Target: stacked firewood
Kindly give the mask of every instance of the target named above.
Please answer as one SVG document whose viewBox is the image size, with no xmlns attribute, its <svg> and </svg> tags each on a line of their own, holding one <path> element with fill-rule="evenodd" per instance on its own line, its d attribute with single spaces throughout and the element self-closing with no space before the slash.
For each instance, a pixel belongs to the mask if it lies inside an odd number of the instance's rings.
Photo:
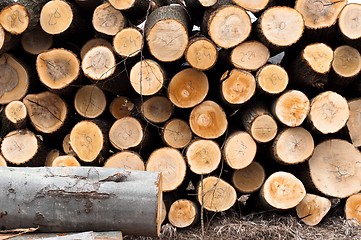
<svg viewBox="0 0 361 240">
<path fill-rule="evenodd" d="M 306 225 L 317 225 L 337 201 L 343 206 L 345 217 L 361 222 L 361 154 L 358 149 L 361 145 L 361 81 L 359 75 L 361 68 L 361 4 L 347 4 L 347 0 L 257 0 L 107 0 L 1 0 L 0 5 L 0 98 L 1 114 L 0 137 L 1 145 L 0 166 L 99 166 L 161 172 L 163 179 L 162 189 L 164 194 L 162 218 L 179 228 L 190 226 L 198 221 L 201 209 L 216 212 L 229 210 L 243 196 L 249 197 L 242 210 L 248 212 L 263 210 L 294 210 Z"/>
</svg>

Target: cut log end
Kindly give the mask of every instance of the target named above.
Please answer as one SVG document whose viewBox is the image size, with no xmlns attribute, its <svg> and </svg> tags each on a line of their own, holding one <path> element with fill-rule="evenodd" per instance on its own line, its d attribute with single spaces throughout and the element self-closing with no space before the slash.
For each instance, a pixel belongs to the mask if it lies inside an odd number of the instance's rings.
<svg viewBox="0 0 361 240">
<path fill-rule="evenodd" d="M 251 99 L 251 97 L 255 94 L 256 88 L 256 81 L 253 75 L 246 71 L 236 69 L 230 70 L 232 71 L 227 71 L 222 75 L 221 80 L 221 94 L 223 98 L 227 103 L 232 104 L 242 104 L 246 102 Z"/>
<path fill-rule="evenodd" d="M 74 156 L 70 155 L 67 155 L 63 156 L 59 156 L 54 159 L 51 166 L 54 167 L 79 167 L 81 166 L 77 159 Z"/>
<path fill-rule="evenodd" d="M 18 35 L 22 33 L 27 29 L 29 25 L 30 19 L 28 11 L 25 6 L 16 3 L 14 4 L 9 6 L 3 9 L 0 13 L 0 23 L 3 28 L 8 32 L 15 35 Z"/>
<path fill-rule="evenodd" d="M 204 7 L 210 7 L 217 3 L 217 0 L 198 0 L 200 4 Z"/>
<path fill-rule="evenodd" d="M 1 151 L 2 155 L 8 162 L 16 165 L 20 165 L 25 164 L 30 161 L 34 158 L 38 151 L 40 146 L 39 146 L 37 138 L 34 133 L 26 130 L 20 131 L 13 131 L 7 134 L 3 139 L 1 143 Z"/>
<path fill-rule="evenodd" d="M 288 74 L 281 66 L 273 64 L 270 64 L 263 67 L 257 72 L 256 79 L 258 86 L 264 93 L 269 94 L 278 94 L 284 91 L 286 88 L 288 84 L 289 80 Z"/>
<path fill-rule="evenodd" d="M 348 39 L 354 40 L 359 39 L 361 38 L 361 24 L 359 20 L 360 18 L 361 20 L 361 5 L 359 4 L 347 4 L 342 10 L 339 16 L 338 22 L 339 28 L 340 29 L 342 34 Z"/>
<path fill-rule="evenodd" d="M 68 86 L 72 83 L 78 78 L 80 71 L 80 64 L 78 59 L 76 55 L 69 50 L 61 49 L 53 49 L 42 53 L 38 55 L 36 62 L 36 68 L 41 82 L 46 86 L 51 89 L 60 90 L 58 89 L 63 89 Z"/>
<path fill-rule="evenodd" d="M 128 98 L 123 96 L 118 96 L 120 97 L 117 97 L 110 103 L 109 108 L 110 112 L 115 119 L 119 119 L 125 117 L 130 116 L 135 108 L 135 106 L 133 102 L 129 99 Z"/>
<path fill-rule="evenodd" d="M 47 33 L 53 35 L 60 34 L 66 31 L 70 26 L 73 20 L 73 12 L 70 6 L 67 2 L 63 1 L 50 1 L 44 5 L 41 11 L 40 16 L 40 24 L 43 30 Z"/>
<path fill-rule="evenodd" d="M 309 66 L 317 73 L 324 74 L 328 73 L 331 67 L 332 62 L 333 58 L 333 51 L 330 47 L 325 44 L 321 43 L 317 43 L 306 46 L 305 48 L 302 52 L 302 56 L 306 61 Z"/>
<path fill-rule="evenodd" d="M 266 40 L 274 46 L 279 47 L 285 47 L 290 46 L 297 42 L 301 37 L 303 33 L 304 27 L 304 22 L 302 16 L 299 12 L 292 8 L 283 6 L 268 8 L 262 15 L 260 19 L 260 27 L 263 35 Z"/>
<path fill-rule="evenodd" d="M 4 157 L 0 154 L 0 167 L 7 167 L 7 163 Z"/>
<path fill-rule="evenodd" d="M 123 168 L 129 170 L 135 170 L 144 171 L 145 169 L 145 165 L 142 158 L 141 157 L 138 153 L 131 151 L 124 151 L 116 153 L 107 159 L 104 165 L 104 167 L 113 168 Z"/>
<path fill-rule="evenodd" d="M 308 115 L 310 110 L 310 102 L 307 96 L 303 92 L 296 90 L 290 90 L 280 96 L 276 101 L 274 108 L 275 115 L 281 123 L 287 126 L 292 127 L 300 126 L 304 121 Z"/>
<path fill-rule="evenodd" d="M 143 36 L 141 32 L 138 29 L 134 28 L 125 28 L 116 34 L 116 35 L 113 40 L 113 44 L 115 52 L 124 58 L 133 57 L 139 54 L 141 51 L 143 47 Z"/>
<path fill-rule="evenodd" d="M 327 91 L 320 94 L 314 98 L 311 102 L 311 107 L 309 115 L 309 118 L 316 129 L 323 134 L 334 133 L 338 131 L 345 126 L 350 114 L 348 104 L 345 98 L 338 94 L 330 91 Z"/>
<path fill-rule="evenodd" d="M 141 106 L 141 112 L 144 117 L 151 122 L 157 124 L 166 122 L 171 116 L 173 112 L 173 105 L 169 99 L 165 97 L 161 96 L 154 96 L 144 102 Z"/>
<path fill-rule="evenodd" d="M 122 1 L 116 0 L 109 0 L 109 3 L 117 9 L 122 10 L 126 10 L 132 8 L 137 0 L 120 0 Z"/>
<path fill-rule="evenodd" d="M 86 85 L 79 89 L 75 95 L 74 103 L 75 109 L 79 115 L 80 115 L 87 118 L 96 118 L 102 114 L 105 110 L 107 105 L 106 97 L 104 93 L 101 89 L 94 85 Z"/>
<path fill-rule="evenodd" d="M 361 194 L 356 194 L 349 197 L 346 202 L 344 212 L 345 210 L 346 219 L 351 219 L 355 221 L 360 225 L 361 225 Z"/>
<path fill-rule="evenodd" d="M 285 172 L 276 172 L 267 178 L 261 190 L 261 196 L 265 201 L 269 205 L 274 208 L 279 209 L 289 209 L 297 206 L 302 200 L 306 196 L 306 191 L 302 182 L 292 174 Z"/>
<path fill-rule="evenodd" d="M 53 149 L 51 150 L 47 153 L 45 161 L 44 166 L 48 167 L 52 166 L 52 164 L 55 159 L 56 158 L 60 156 L 61 154 L 61 152 L 60 151 L 56 149 Z"/>
<path fill-rule="evenodd" d="M 247 132 L 237 131 L 227 138 L 223 150 L 223 155 L 225 160 L 230 167 L 234 169 L 241 169 L 245 168 L 252 163 L 255 157 L 257 149 L 256 143 L 253 139 Z"/>
<path fill-rule="evenodd" d="M 70 133 L 66 135 L 65 136 L 62 143 L 62 148 L 64 153 L 67 154 L 74 154 L 74 152 L 71 146 L 70 141 Z"/>
<path fill-rule="evenodd" d="M 337 47 L 334 52 L 334 58 L 332 62 L 332 68 L 336 73 L 338 75 L 342 77 L 354 77 L 358 75 L 360 73 L 361 69 L 361 56 L 358 50 L 349 46 L 345 45 L 342 46 L 338 47 Z"/>
<path fill-rule="evenodd" d="M 186 164 L 184 159 L 182 155 L 178 150 L 168 147 L 165 147 L 158 149 L 151 153 L 146 164 L 146 171 L 157 171 L 162 173 L 163 181 L 163 191 L 166 192 L 174 190 L 179 186 L 180 186 L 183 181 L 185 177 L 186 171 Z"/>
<path fill-rule="evenodd" d="M 249 11 L 253 12 L 251 13 L 256 13 L 261 11 L 265 9 L 269 4 L 270 0 L 259 0 L 255 1 L 241 0 L 233 0 L 234 3 Z"/>
<path fill-rule="evenodd" d="M 225 211 L 231 208 L 235 204 L 237 197 L 236 190 L 232 186 L 222 179 L 215 177 L 211 176 L 203 179 L 203 182 L 200 182 L 197 188 L 197 198 L 199 202 L 202 206 L 209 211 L 216 212 Z"/>
<path fill-rule="evenodd" d="M 203 101 L 208 93 L 209 87 L 208 79 L 207 75 L 200 71 L 190 68 L 188 68 L 177 73 L 171 80 L 168 86 L 168 96 L 171 102 L 176 106 L 182 108 L 190 108 L 195 106 Z"/>
<path fill-rule="evenodd" d="M 217 60 L 218 56 L 218 52 L 216 46 L 213 42 L 208 39 L 204 37 L 196 37 L 195 39 L 191 39 L 187 48 L 185 52 L 185 57 L 188 63 L 194 68 L 203 71 L 207 70 L 213 67 L 215 64 Z"/>
<path fill-rule="evenodd" d="M 135 64 L 132 68 L 130 72 L 130 82 L 135 91 L 141 95 L 150 96 L 148 95 L 153 95 L 160 91 L 163 86 L 165 79 L 165 74 L 162 69 L 160 65 L 156 62 L 150 59 L 146 59 L 139 62 Z"/>
<path fill-rule="evenodd" d="M 219 137 L 225 133 L 228 127 L 228 123 L 226 115 L 223 109 L 216 103 L 208 100 L 209 101 L 205 101 L 194 108 L 191 113 L 189 119 L 191 130 L 197 135 L 203 138 L 208 139 L 214 139 Z"/>
<path fill-rule="evenodd" d="M 308 162 L 311 178 L 314 185 L 319 191 L 326 195 L 339 198 L 344 198 L 360 191 L 361 189 L 361 154 L 352 144 L 344 140 L 332 139 L 323 142 L 316 146 L 313 154 Z"/>
<path fill-rule="evenodd" d="M 79 158 L 81 160 L 85 162 L 93 162 L 97 158 L 103 147 L 105 137 L 102 132 L 98 125 L 90 121 L 83 120 L 76 124 L 72 129 L 70 133 L 70 143 L 72 148 L 76 154 Z"/>
<path fill-rule="evenodd" d="M 250 41 L 246 41 L 240 44 L 233 49 L 230 56 L 232 64 L 236 67 L 241 69 L 254 71 L 259 69 L 261 67 L 267 62 L 270 57 L 270 52 L 266 46 L 260 42 L 252 40 Z"/>
<path fill-rule="evenodd" d="M 346 0 L 331 0 L 326 2 L 315 0 L 297 0 L 295 4 L 295 9 L 301 13 L 305 22 L 305 26 L 310 29 L 315 29 L 313 30 L 330 27 L 335 24 L 340 12 L 347 2 Z"/>
<path fill-rule="evenodd" d="M 15 100 L 19 100 L 25 96 L 27 92 L 29 85 L 29 76 L 27 71 L 21 63 L 10 55 L 6 53 L 0 56 L 0 104 L 6 104 L 10 102 Z"/>
<path fill-rule="evenodd" d="M 115 57 L 111 49 L 105 46 L 95 46 L 86 53 L 83 58 L 81 67 L 85 75 L 90 78 L 94 80 L 103 80 L 109 77 L 114 74 L 116 66 L 116 62 Z"/>
<path fill-rule="evenodd" d="M 361 125 L 361 113 L 360 115 L 361 109 L 361 99 L 357 99 L 349 101 L 350 115 L 349 119 L 347 122 L 347 126 L 351 140 L 354 146 L 356 147 L 360 147 L 361 145 L 361 130 L 359 126 Z"/>
<path fill-rule="evenodd" d="M 199 210 L 196 204 L 190 200 L 184 199 L 180 199 L 174 202 L 173 202 L 169 210 L 168 215 L 168 219 L 170 223 L 174 226 L 178 228 L 183 228 L 188 227 L 195 223 L 199 218 Z"/>
<path fill-rule="evenodd" d="M 279 133 L 275 140 L 273 144 L 273 152 L 275 159 L 279 162 L 283 164 L 297 164 L 305 161 L 309 159 L 313 153 L 314 147 L 314 141 L 312 135 L 305 129 L 301 127 L 297 127 L 293 128 L 289 128 Z"/>
<path fill-rule="evenodd" d="M 172 119 L 166 123 L 163 129 L 162 138 L 165 143 L 171 147 L 176 148 L 183 148 L 189 144 L 192 138 L 192 133 L 188 123 L 180 119 Z"/>
<path fill-rule="evenodd" d="M 110 3 L 107 2 L 100 5 L 95 9 L 93 13 L 92 22 L 94 29 L 98 32 L 109 36 L 113 36 L 115 35 L 125 27 L 127 22 L 126 19 L 121 12 L 113 7 Z"/>
<path fill-rule="evenodd" d="M 232 5 L 226 5 L 219 8 L 214 12 L 212 13 L 208 23 L 208 33 L 211 38 L 219 47 L 227 49 L 231 48 L 236 46 L 242 42 L 250 35 L 251 29 L 251 22 L 250 18 L 244 9 L 238 6 Z"/>
<path fill-rule="evenodd" d="M 120 150 L 122 150 L 136 147 L 140 145 L 144 137 L 143 127 L 142 126 L 140 122 L 136 118 L 130 117 L 126 117 L 116 120 L 110 129 L 109 134 L 109 138 L 112 145 L 116 148 Z"/>
<path fill-rule="evenodd" d="M 27 108 L 32 125 L 39 131 L 45 133 L 53 133 L 59 130 L 63 126 L 68 114 L 67 106 L 63 99 L 57 95 L 53 93 L 49 92 L 43 92 L 38 94 L 30 94 L 25 97 L 23 101 Z"/>
<path fill-rule="evenodd" d="M 84 59 L 85 54 L 90 50 L 95 47 L 98 46 L 104 46 L 110 48 L 108 49 L 112 49 L 112 45 L 108 40 L 101 38 L 93 38 L 89 40 L 81 47 L 80 55 L 81 59 Z"/>
<path fill-rule="evenodd" d="M 257 162 L 253 161 L 251 164 L 246 167 L 241 169 L 235 170 L 232 176 L 232 182 L 236 189 L 240 192 L 244 194 L 249 194 L 255 192 L 262 187 L 266 177 L 264 169 L 262 165 Z"/>
<path fill-rule="evenodd" d="M 277 123 L 273 117 L 271 115 L 265 114 L 266 115 L 261 115 L 254 119 L 251 126 L 250 132 L 252 137 L 258 142 L 266 143 L 267 142 L 271 141 L 276 136 L 278 129 Z"/>
<path fill-rule="evenodd" d="M 196 140 L 191 143 L 187 148 L 185 153 L 188 164 L 191 171 L 197 174 L 207 174 L 213 172 L 219 165 L 221 161 L 221 151 L 219 145 L 215 142 L 211 140 L 207 140 L 199 139 L 201 140 Z"/>
<path fill-rule="evenodd" d="M 312 194 L 307 194 L 304 198 L 296 207 L 297 216 L 307 225 L 312 226 L 318 225 L 331 208 L 331 201 L 328 199 L 324 197 L 319 196 Z"/>
<path fill-rule="evenodd" d="M 24 122 L 25 119 L 27 118 L 28 114 L 26 107 L 24 103 L 20 101 L 13 101 L 6 105 L 6 106 L 4 110 L 5 116 L 7 120 L 16 125 L 19 125 Z"/>
<path fill-rule="evenodd" d="M 29 32 L 25 32 L 22 36 L 21 40 L 21 44 L 25 52 L 29 53 L 33 55 L 37 55 L 46 51 L 50 49 L 53 44 L 53 37 L 45 32 L 39 27 Z"/>
</svg>

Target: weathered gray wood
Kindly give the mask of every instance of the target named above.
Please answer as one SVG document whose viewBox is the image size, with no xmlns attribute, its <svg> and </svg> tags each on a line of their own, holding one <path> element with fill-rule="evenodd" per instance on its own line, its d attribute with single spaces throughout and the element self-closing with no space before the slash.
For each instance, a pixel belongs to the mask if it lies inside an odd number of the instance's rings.
<svg viewBox="0 0 361 240">
<path fill-rule="evenodd" d="M 162 199 L 161 184 L 161 175 L 157 172 L 129 171 L 123 169 L 87 167 L 73 168 L 9 168 L 0 168 L 0 190 L 3 194 L 0 203 L 1 214 L 0 229 L 9 229 L 39 227 L 39 232 L 72 232 L 95 231 L 121 231 L 125 234 L 149 236 L 158 236 L 160 231 L 160 212 Z"/>
<path fill-rule="evenodd" d="M 89 232 L 75 233 L 67 233 L 69 234 L 61 233 L 49 233 L 51 234 L 44 233 L 40 233 L 26 234 L 16 237 L 11 237 L 11 239 L 16 240 L 75 240 L 73 239 L 80 240 L 121 240 L 123 239 L 122 234 L 123 233 L 119 231 L 103 232 L 97 232 L 87 231 Z"/>
</svg>

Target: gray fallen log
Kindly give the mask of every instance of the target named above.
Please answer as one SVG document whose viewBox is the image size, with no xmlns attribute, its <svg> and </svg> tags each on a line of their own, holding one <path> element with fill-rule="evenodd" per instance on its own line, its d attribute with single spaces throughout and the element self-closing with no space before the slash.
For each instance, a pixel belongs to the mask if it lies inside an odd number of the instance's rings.
<svg viewBox="0 0 361 240">
<path fill-rule="evenodd" d="M 162 200 L 161 183 L 161 176 L 158 172 L 127 171 L 122 169 L 89 167 L 71 168 L 6 168 L 0 168 L 0 229 L 9 229 L 39 227 L 39 232 L 52 232 L 121 231 L 125 234 L 148 236 L 158 236 L 160 231 L 160 208 Z"/>
<path fill-rule="evenodd" d="M 88 231 L 90 232 L 76 233 L 62 234 L 56 233 L 46 234 L 48 233 L 30 234 L 26 234 L 16 237 L 10 239 L 12 240 L 75 240 L 73 239 L 80 240 L 123 240 L 122 233 L 118 231 L 106 232 L 96 232 Z"/>
</svg>

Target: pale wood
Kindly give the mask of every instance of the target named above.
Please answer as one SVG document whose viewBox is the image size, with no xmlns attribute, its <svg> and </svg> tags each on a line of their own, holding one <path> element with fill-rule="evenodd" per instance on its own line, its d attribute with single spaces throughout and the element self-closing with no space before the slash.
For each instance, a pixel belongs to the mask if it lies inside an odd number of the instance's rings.
<svg viewBox="0 0 361 240">
<path fill-rule="evenodd" d="M 132 57 L 136 56 L 140 53 L 143 48 L 144 43 L 143 36 L 142 32 L 138 29 L 133 27 L 128 27 L 130 28 L 125 28 L 118 32 L 115 36 L 113 40 L 113 45 L 115 52 L 124 58 Z"/>
<path fill-rule="evenodd" d="M 73 11 L 70 5 L 66 1 L 60 0 L 51 0 L 43 6 L 40 15 L 40 24 L 43 30 L 47 33 L 53 35 L 60 34 L 66 31 L 71 25 L 74 19 Z"/>
<path fill-rule="evenodd" d="M 200 71 L 196 70 L 192 68 L 188 68 L 183 70 L 182 70 L 173 76 L 169 83 L 168 88 L 168 96 L 171 102 L 176 106 L 182 108 L 190 108 L 195 106 L 203 101 L 208 93 L 209 87 L 208 79 L 207 75 Z"/>
<path fill-rule="evenodd" d="M 301 219 L 302 222 L 309 226 L 315 226 L 320 223 L 325 216 L 329 211 L 331 207 L 331 201 L 327 198 L 312 194 L 307 193 L 303 200 L 299 203 L 296 207 L 297 216 Z"/>
<path fill-rule="evenodd" d="M 199 219 L 199 208 L 196 204 L 196 203 L 190 200 L 186 199 L 179 199 L 172 203 L 168 212 L 168 219 L 170 223 L 174 226 L 178 228 L 185 228 L 194 225 Z"/>
<path fill-rule="evenodd" d="M 305 22 L 305 26 L 310 29 L 316 29 L 327 28 L 335 24 L 340 13 L 343 7 L 346 5 L 347 1 L 345 0 L 330 0 L 326 1 L 310 0 L 297 0 L 295 4 L 295 9 L 301 13 Z"/>
<path fill-rule="evenodd" d="M 163 224 L 167 217 L 167 209 L 163 198 L 161 209 L 161 223 Z"/>
<path fill-rule="evenodd" d="M 53 93 L 47 91 L 36 94 L 29 94 L 22 100 L 26 106 L 32 124 L 35 128 L 37 130 L 44 133 L 54 133 L 62 127 L 68 115 L 68 109 L 66 104 L 63 99 L 59 96 Z"/>
<path fill-rule="evenodd" d="M 80 63 L 76 55 L 72 52 L 68 50 L 64 49 L 52 49 L 47 51 L 43 52 L 37 56 L 36 62 L 36 66 L 37 72 L 41 82 L 47 87 L 51 90 L 60 90 L 64 89 L 69 86 L 76 81 L 80 73 Z"/>
<path fill-rule="evenodd" d="M 231 51 L 230 58 L 231 61 L 234 66 L 241 69 L 255 71 L 267 63 L 267 62 L 270 57 L 270 53 L 267 47 L 262 43 L 258 41 L 252 40 L 248 40 L 243 42 L 237 46 Z"/>
<path fill-rule="evenodd" d="M 361 130 L 359 126 L 361 126 L 361 99 L 353 99 L 355 100 L 350 100 L 348 103 L 350 110 L 350 114 L 349 118 L 347 122 L 347 127 L 352 143 L 355 147 L 360 147 L 361 145 Z"/>
<path fill-rule="evenodd" d="M 261 199 L 263 200 L 265 204 L 272 208 L 279 209 L 290 209 L 296 207 L 302 200 L 306 196 L 306 191 L 304 186 L 302 182 L 291 173 L 285 172 L 279 171 L 281 172 L 276 172 L 271 175 L 265 180 L 264 184 L 261 189 L 260 194 Z"/>
<path fill-rule="evenodd" d="M 226 162 L 231 168 L 236 169 L 241 169 L 245 168 L 251 164 L 254 159 L 256 155 L 257 150 L 257 146 L 251 135 L 246 132 L 242 131 L 237 131 L 228 136 L 222 149 L 223 153 L 223 157 Z"/>
<path fill-rule="evenodd" d="M 7 167 L 7 163 L 4 157 L 0 154 L 0 167 Z"/>
<path fill-rule="evenodd" d="M 50 150 L 47 154 L 45 159 L 44 166 L 48 167 L 52 166 L 53 163 L 55 159 L 61 155 L 61 152 L 57 149 L 54 149 Z"/>
<path fill-rule="evenodd" d="M 325 44 L 320 43 L 317 43 L 306 46 L 302 52 L 302 55 L 309 65 L 315 72 L 323 74 L 328 72 L 330 69 L 332 63 L 333 57 L 333 52 L 331 48 Z"/>
<path fill-rule="evenodd" d="M 221 161 L 221 151 L 219 145 L 215 141 L 203 139 L 198 139 L 190 143 L 185 152 L 185 156 L 188 164 L 191 171 L 197 174 L 208 174 L 214 171 L 219 165 Z"/>
<path fill-rule="evenodd" d="M 186 48 L 188 44 L 188 16 L 185 10 L 179 5 L 170 5 L 166 6 L 163 6 L 156 9 L 148 16 L 145 25 L 145 32 L 146 40 L 150 53 L 157 59 L 164 62 L 171 62 L 180 59 L 183 55 Z"/>
<path fill-rule="evenodd" d="M 259 102 L 255 102 L 246 108 L 241 116 L 241 121 L 246 130 L 253 138 L 257 142 L 265 143 L 271 141 L 276 136 L 278 129 L 277 123 L 271 114 L 263 103 Z"/>
<path fill-rule="evenodd" d="M 254 161 L 246 167 L 244 168 L 235 170 L 232 175 L 232 182 L 234 187 L 240 192 L 244 194 L 249 194 L 255 192 L 262 187 L 266 177 L 265 171 L 262 165 L 257 162 Z"/>
<path fill-rule="evenodd" d="M 1 144 L 1 155 L 5 158 L 7 162 L 17 165 L 31 164 L 39 166 L 43 166 L 45 159 L 45 153 L 41 147 L 41 142 L 34 133 L 28 130 L 16 130 L 11 132 L 10 132 L 2 139 Z"/>
<path fill-rule="evenodd" d="M 277 161 L 282 164 L 298 164 L 304 162 L 310 158 L 313 152 L 314 148 L 314 141 L 312 135 L 305 129 L 301 127 L 295 127 L 291 128 L 287 128 L 280 132 L 277 136 L 273 142 L 272 150 L 273 158 Z"/>
<path fill-rule="evenodd" d="M 207 70 L 213 67 L 216 63 L 218 57 L 218 53 L 216 45 L 210 40 L 203 36 L 196 36 L 190 40 L 186 50 L 185 51 L 184 55 L 186 60 L 192 68 L 197 69 L 203 71 Z"/>
<path fill-rule="evenodd" d="M 349 117 L 350 113 L 348 104 L 346 99 L 337 93 L 330 91 L 325 92 L 321 93 L 311 100 L 311 107 L 310 112 L 308 117 L 312 124 L 315 129 L 324 134 L 333 133 L 337 132 L 345 126 Z"/>
<path fill-rule="evenodd" d="M 146 163 L 146 171 L 156 171 L 162 173 L 163 186 L 162 191 L 165 192 L 171 191 L 176 189 L 180 186 L 184 179 L 186 174 L 186 163 L 181 153 L 176 149 L 169 147 L 162 147 L 152 152 L 149 157 Z"/>
<path fill-rule="evenodd" d="M 308 115 L 310 111 L 310 102 L 307 96 L 303 92 L 296 90 L 289 90 L 278 97 L 275 101 L 273 105 L 272 111 L 273 111 L 275 117 L 282 123 L 287 126 L 292 127 L 296 127 L 301 125 L 304 121 Z"/>
<path fill-rule="evenodd" d="M 289 78 L 288 74 L 284 68 L 278 65 L 274 64 L 268 64 L 262 67 L 257 71 L 256 78 L 258 89 L 267 94 L 272 95 L 279 94 L 283 92 L 286 88 L 287 87 L 289 82 Z"/>
<path fill-rule="evenodd" d="M 148 95 L 153 95 L 160 91 L 163 86 L 165 79 L 165 73 L 162 67 L 156 62 L 150 59 L 146 59 L 140 61 L 134 65 L 131 69 L 130 74 L 130 82 L 134 90 L 141 95 L 150 96 Z"/>
<path fill-rule="evenodd" d="M 101 46 L 96 46 L 87 51 L 84 56 L 82 60 L 81 67 L 85 75 L 89 78 L 95 80 L 104 80 L 113 75 L 115 71 L 116 67 L 116 62 L 114 54 L 111 49 L 105 46 L 99 45 Z"/>
<path fill-rule="evenodd" d="M 192 139 L 192 132 L 189 125 L 186 121 L 179 119 L 171 119 L 164 125 L 162 133 L 162 138 L 165 144 L 166 144 L 171 147 L 176 148 L 183 148 L 187 146 L 190 142 Z"/>
<path fill-rule="evenodd" d="M 24 103 L 20 101 L 13 101 L 6 105 L 6 106 L 4 109 L 4 116 L 9 122 L 11 124 L 19 128 L 25 126 L 26 120 L 28 116 L 28 113 L 26 107 Z M 4 122 L 2 122 L 2 126 L 4 129 Z"/>
<path fill-rule="evenodd" d="M 109 134 L 109 138 L 112 145 L 117 149 L 121 150 L 138 147 L 142 142 L 145 137 L 145 133 L 142 125 L 140 121 L 133 117 L 123 117 L 114 122 L 110 129 Z"/>
<path fill-rule="evenodd" d="M 77 90 L 74 100 L 74 105 L 75 109 L 79 115 L 88 118 L 96 118 L 100 116 L 105 110 L 107 106 L 106 96 L 105 95 L 103 91 L 95 85 L 86 85 Z"/>
<path fill-rule="evenodd" d="M 65 154 L 74 154 L 74 152 L 72 148 L 71 149 L 70 138 L 70 133 L 66 135 L 65 136 L 62 143 L 62 149 Z"/>
<path fill-rule="evenodd" d="M 263 10 L 268 7 L 272 0 L 256 0 L 252 1 L 246 0 L 233 0 L 234 3 L 244 8 L 245 9 L 250 11 L 254 13 L 259 12 Z"/>
<path fill-rule="evenodd" d="M 102 38 L 93 38 L 89 40 L 81 47 L 80 56 L 80 58 L 83 59 L 86 53 L 93 48 L 97 46 L 104 46 L 109 48 L 110 49 L 112 48 L 112 44 L 107 40 Z"/>
<path fill-rule="evenodd" d="M 208 34 L 214 43 L 219 47 L 227 49 L 232 48 L 236 46 L 246 40 L 250 34 L 251 30 L 251 21 L 249 16 L 244 9 L 238 6 L 234 5 L 229 5 L 227 4 L 213 9 L 208 13 L 206 12 L 203 20 L 204 22 L 203 24 L 207 30 Z"/>
<path fill-rule="evenodd" d="M 52 162 L 51 168 L 52 167 L 80 167 L 81 165 L 76 158 L 72 155 L 62 155 L 64 156 L 59 156 L 55 158 Z"/>
<path fill-rule="evenodd" d="M 275 6 L 267 9 L 258 20 L 256 30 L 258 36 L 261 42 L 262 42 L 269 48 L 271 52 L 280 52 L 284 50 L 288 47 L 296 43 L 300 39 L 303 34 L 304 28 L 304 22 L 302 16 L 299 12 L 292 8 L 284 6 Z"/>
<path fill-rule="evenodd" d="M 109 110 L 112 115 L 115 119 L 118 119 L 129 116 L 135 111 L 135 104 L 128 98 L 124 96 L 115 97 L 109 106 Z"/>
<path fill-rule="evenodd" d="M 220 105 L 213 101 L 207 100 L 192 109 L 189 118 L 189 124 L 192 131 L 194 133 L 200 137 L 207 139 L 214 139 L 219 137 L 225 133 L 227 129 L 228 125 L 228 121 L 226 115 L 224 111 Z"/>
<path fill-rule="evenodd" d="M 227 103 L 232 105 L 243 104 L 250 100 L 255 93 L 256 89 L 256 81 L 253 75 L 249 72 L 242 70 L 237 69 L 233 69 L 225 72 L 221 77 L 220 82 L 221 82 L 220 86 L 220 90 L 222 99 Z"/>
<path fill-rule="evenodd" d="M 225 211 L 229 209 L 236 203 L 237 197 L 236 190 L 228 183 L 222 179 L 212 176 L 204 178 L 198 185 L 197 188 L 197 200 L 206 210 L 214 212 L 218 212 Z"/>
<path fill-rule="evenodd" d="M 346 203 L 344 209 L 346 217 L 346 219 L 352 220 L 354 221 L 359 225 L 361 225 L 361 193 L 350 196 L 346 201 Z"/>
<path fill-rule="evenodd" d="M 360 45 L 361 31 L 361 25 L 359 21 L 361 17 L 361 4 L 353 3 L 349 4 L 347 4 L 342 10 L 339 16 L 338 21 L 338 25 L 341 32 L 346 40 L 347 41 L 358 46 Z"/>
<path fill-rule="evenodd" d="M 33 55 L 37 55 L 50 49 L 53 44 L 53 39 L 52 35 L 46 33 L 42 28 L 38 27 L 30 31 L 28 31 L 22 34 L 21 40 L 21 44 L 24 51 L 28 53 Z"/>
<path fill-rule="evenodd" d="M 332 139 L 323 142 L 317 145 L 311 158 L 309 159 L 308 164 L 310 172 L 310 179 L 318 191 L 328 196 L 340 198 L 344 198 L 361 191 L 361 154 L 352 144 L 344 140 L 336 139 Z"/>
<path fill-rule="evenodd" d="M 172 116 L 173 112 L 173 105 L 171 101 L 167 98 L 163 96 L 152 96 L 141 104 L 140 111 L 144 118 L 148 120 L 153 123 L 157 124 L 166 122 Z"/>
<path fill-rule="evenodd" d="M 127 22 L 126 18 L 125 18 L 121 12 L 113 7 L 109 2 L 106 2 L 96 7 L 93 13 L 92 22 L 94 29 L 98 32 L 106 35 L 113 36 L 114 36 L 126 26 Z"/>
<path fill-rule="evenodd" d="M 102 153 L 103 147 L 104 149 L 107 136 L 105 136 L 100 127 L 95 123 L 88 120 L 84 120 L 79 122 L 71 129 L 70 136 L 70 144 L 75 153 L 79 159 L 85 162 L 94 162 Z"/>
<path fill-rule="evenodd" d="M 59 168 L 1 168 L 0 181 L 1 192 L 7 191 L 10 183 L 14 192 L 1 199 L 1 209 L 5 209 L 9 213 L 2 220 L 2 226 L 6 229 L 38 227 L 40 232 L 61 232 L 106 231 L 121 231 L 126 235 L 160 236 L 160 220 L 162 196 L 161 188 L 162 182 L 160 174 L 141 171 L 130 171 L 119 169 L 87 167 L 75 168 Z M 19 208 L 27 211 L 18 211 Z"/>
<path fill-rule="evenodd" d="M 123 168 L 128 170 L 132 170 L 145 171 L 145 164 L 143 160 L 139 154 L 135 152 L 131 151 L 124 150 L 113 155 L 106 160 L 104 164 L 104 167 L 115 168 Z"/>
<path fill-rule="evenodd" d="M 22 99 L 26 94 L 28 90 L 29 84 L 29 75 L 24 65 L 11 55 L 9 54 L 5 53 L 0 56 L 0 104 L 6 104 L 12 101 Z"/>
<path fill-rule="evenodd" d="M 99 232 L 87 231 L 88 232 L 76 233 L 31 233 L 23 234 L 14 238 L 16 240 L 75 240 L 73 239 L 82 240 L 123 240 L 123 237 L 122 232 L 118 231 Z M 82 0 L 85 1 L 89 1 L 87 0 Z M 0 237 L 2 236 L 0 233 Z"/>
<path fill-rule="evenodd" d="M 17 3 L 15 3 L 1 10 L 0 15 L 0 23 L 3 28 L 8 32 L 15 35 L 22 34 L 28 27 L 30 22 L 30 18 L 28 14 L 28 11 L 25 6 L 22 5 Z"/>
</svg>

